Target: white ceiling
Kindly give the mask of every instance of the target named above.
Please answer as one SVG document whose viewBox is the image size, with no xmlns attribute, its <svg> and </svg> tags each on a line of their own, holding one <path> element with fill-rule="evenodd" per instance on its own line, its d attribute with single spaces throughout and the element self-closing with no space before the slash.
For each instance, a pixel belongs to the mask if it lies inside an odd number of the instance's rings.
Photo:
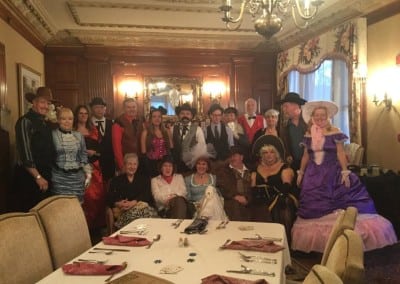
<svg viewBox="0 0 400 284">
<path fill-rule="evenodd" d="M 284 29 L 268 41 L 256 34 L 249 14 L 245 15 L 245 19 L 240 31 L 227 31 L 221 19 L 222 15 L 217 8 L 222 4 L 221 0 L 88 0 L 0 0 L 11 11 L 20 18 L 44 45 L 68 45 L 73 44 L 142 47 L 222 49 L 260 51 L 273 51 L 290 47 L 331 27 L 353 18 L 365 15 L 399 0 L 325 0 L 317 16 L 310 27 L 305 30 L 299 30 L 294 25 L 289 15 L 284 20 Z M 241 0 L 232 0 L 233 6 L 237 8 L 240 4 Z"/>
</svg>

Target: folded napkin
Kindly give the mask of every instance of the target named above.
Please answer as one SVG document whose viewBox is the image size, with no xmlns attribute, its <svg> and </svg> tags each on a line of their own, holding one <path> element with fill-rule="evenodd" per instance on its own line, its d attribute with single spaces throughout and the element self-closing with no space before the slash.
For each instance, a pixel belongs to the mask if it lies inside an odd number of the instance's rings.
<svg viewBox="0 0 400 284">
<path fill-rule="evenodd" d="M 74 275 L 110 275 L 115 274 L 125 269 L 127 265 L 128 264 L 124 263 L 120 265 L 108 265 L 96 263 L 84 262 L 73 262 L 75 263 L 65 264 L 62 267 L 63 272 L 67 274 Z"/>
<path fill-rule="evenodd" d="M 116 279 L 112 280 L 109 284 L 173 284 L 173 282 L 171 282 L 162 278 L 160 278 L 156 276 L 141 272 L 136 271 L 132 271 L 132 272 L 126 274 Z"/>
<path fill-rule="evenodd" d="M 273 253 L 281 250 L 285 248 L 284 247 L 279 245 L 276 245 L 273 241 L 265 240 L 242 240 L 240 241 L 233 241 L 221 247 L 223 249 L 244 250 L 254 251 L 267 252 Z"/>
<path fill-rule="evenodd" d="M 133 247 L 145 246 L 149 245 L 151 242 L 145 238 L 139 237 L 126 236 L 120 235 L 115 235 L 117 236 L 109 237 L 103 237 L 102 239 L 104 244 L 109 245 L 128 246 L 135 246 Z"/>
<path fill-rule="evenodd" d="M 262 279 L 254 280 L 247 280 L 231 277 L 215 274 L 213 274 L 202 279 L 202 280 L 201 284 L 268 284 L 267 280 Z"/>
</svg>

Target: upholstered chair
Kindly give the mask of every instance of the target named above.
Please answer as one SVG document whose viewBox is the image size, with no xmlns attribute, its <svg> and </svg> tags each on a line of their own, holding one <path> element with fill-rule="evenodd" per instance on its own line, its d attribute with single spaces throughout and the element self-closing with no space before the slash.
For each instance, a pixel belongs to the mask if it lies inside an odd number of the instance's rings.
<svg viewBox="0 0 400 284">
<path fill-rule="evenodd" d="M 9 213 L 0 215 L 0 230 L 2 238 L 0 242 L 0 283 L 15 284 L 35 283 L 53 271 L 52 263 L 47 243 L 46 237 L 37 214 L 31 212 L 29 213 Z"/>
<path fill-rule="evenodd" d="M 326 267 L 318 264 L 313 266 L 311 270 L 306 277 L 303 282 L 303 284 L 341 284 L 343 283 L 339 276 L 337 275 Z"/>
<path fill-rule="evenodd" d="M 339 276 L 342 280 L 344 284 L 353 284 L 364 283 L 364 259 L 363 242 L 361 238 L 355 231 L 346 229 L 336 240 L 327 258 L 325 266 Z"/>
<path fill-rule="evenodd" d="M 91 247 L 91 243 L 89 231 L 82 207 L 78 200 L 75 196 L 67 196 L 60 195 L 47 198 L 36 205 L 31 211 L 36 212 L 40 218 L 44 228 L 48 242 L 53 263 L 54 269 L 58 268 L 63 264 L 69 261 L 82 253 Z"/>
<path fill-rule="evenodd" d="M 354 230 L 355 225 L 358 212 L 357 208 L 353 207 L 349 207 L 344 211 L 340 212 L 333 226 L 324 249 L 323 255 L 322 256 L 321 265 L 326 265 L 326 261 L 331 250 L 338 236 L 343 233 L 344 230 L 347 229 Z"/>
</svg>

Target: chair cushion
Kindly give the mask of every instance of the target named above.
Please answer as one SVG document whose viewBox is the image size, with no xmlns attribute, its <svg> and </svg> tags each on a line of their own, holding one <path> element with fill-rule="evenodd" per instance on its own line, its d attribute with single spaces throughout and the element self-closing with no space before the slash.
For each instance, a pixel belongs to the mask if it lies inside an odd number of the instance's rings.
<svg viewBox="0 0 400 284">
<path fill-rule="evenodd" d="M 319 283 L 324 284 L 339 284 L 343 283 L 339 276 L 338 276 L 333 272 L 326 267 L 321 265 L 314 265 L 309 273 L 306 277 L 303 282 L 303 284 L 315 284 Z"/>
</svg>

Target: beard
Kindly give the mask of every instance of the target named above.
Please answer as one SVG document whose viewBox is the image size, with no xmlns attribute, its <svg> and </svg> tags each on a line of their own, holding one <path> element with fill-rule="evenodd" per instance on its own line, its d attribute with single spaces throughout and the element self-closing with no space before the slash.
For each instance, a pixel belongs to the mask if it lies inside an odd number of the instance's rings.
<svg viewBox="0 0 400 284">
<path fill-rule="evenodd" d="M 186 125 L 189 124 L 190 120 L 188 117 L 182 117 L 180 120 L 182 124 Z"/>
</svg>

